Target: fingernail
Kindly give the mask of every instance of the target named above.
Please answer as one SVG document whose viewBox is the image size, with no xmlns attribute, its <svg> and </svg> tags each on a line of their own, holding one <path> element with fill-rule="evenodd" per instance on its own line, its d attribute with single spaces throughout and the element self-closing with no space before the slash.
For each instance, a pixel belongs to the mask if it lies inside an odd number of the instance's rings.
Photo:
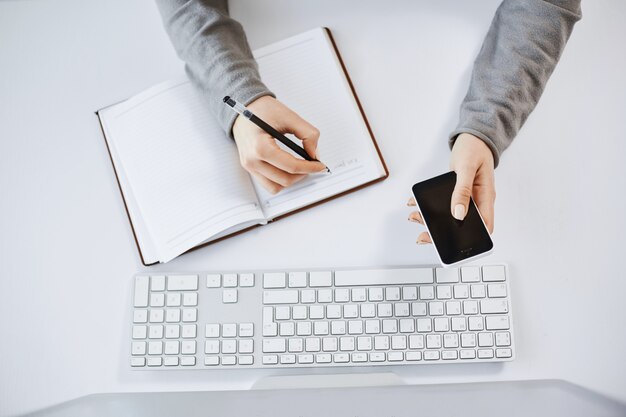
<svg viewBox="0 0 626 417">
<path fill-rule="evenodd" d="M 408 218 L 409 221 L 417 223 L 422 224 L 422 223 L 419 218 L 414 217 L 413 218 L 410 214 Z"/>
<path fill-rule="evenodd" d="M 464 219 L 465 213 L 465 208 L 462 204 L 458 204 L 454 207 L 454 211 L 453 215 L 456 219 L 460 221 Z"/>
<path fill-rule="evenodd" d="M 428 242 L 424 240 L 419 239 L 415 242 L 419 245 L 422 245 L 428 243 Z"/>
</svg>

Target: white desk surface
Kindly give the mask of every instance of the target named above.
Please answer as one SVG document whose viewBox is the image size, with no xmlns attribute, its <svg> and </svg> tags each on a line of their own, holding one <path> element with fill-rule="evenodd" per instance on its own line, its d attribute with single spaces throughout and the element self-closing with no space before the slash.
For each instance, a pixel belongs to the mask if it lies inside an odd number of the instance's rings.
<svg viewBox="0 0 626 417">
<path fill-rule="evenodd" d="M 0 1 L 0 416 L 21 413 L 95 392 L 245 389 L 261 377 L 278 371 L 220 371 L 130 372 L 125 354 L 130 320 L 131 275 L 139 271 L 212 269 L 430 264 L 436 260 L 433 248 L 416 246 L 417 226 L 408 223 L 405 203 L 413 182 L 446 171 L 448 163 L 447 133 L 455 126 L 459 104 L 467 88 L 471 65 L 499 1 L 313 1 L 232 1 L 231 12 L 243 23 L 253 48 L 322 25 L 332 30 L 391 172 L 388 180 L 338 200 L 152 268 L 141 266 L 94 111 L 183 71 L 164 31 L 152 0 L 125 1 Z M 623 263 L 626 228 L 626 183 L 624 125 L 626 102 L 625 3 L 599 0 L 583 3 L 584 19 L 579 22 L 541 102 L 497 168 L 496 253 L 492 258 L 510 263 L 517 343 L 517 360 L 504 364 L 393 367 L 408 384 L 548 378 L 565 379 L 626 401 L 626 276 Z M 388 105 L 390 96 L 405 101 L 406 109 Z M 299 239 L 293 239 L 292 229 L 297 226 Z"/>
</svg>

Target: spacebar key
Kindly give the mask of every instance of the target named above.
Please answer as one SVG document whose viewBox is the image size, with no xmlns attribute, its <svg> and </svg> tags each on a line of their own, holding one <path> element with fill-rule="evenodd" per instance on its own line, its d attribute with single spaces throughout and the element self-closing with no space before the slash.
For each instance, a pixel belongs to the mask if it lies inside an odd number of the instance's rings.
<svg viewBox="0 0 626 417">
<path fill-rule="evenodd" d="M 263 291 L 263 304 L 294 304 L 298 303 L 298 290 L 278 290 L 274 291 Z"/>
<path fill-rule="evenodd" d="M 433 283 L 433 269 L 429 268 L 401 268 L 397 269 L 356 270 L 335 271 L 335 286 L 361 286 L 399 284 L 424 284 Z"/>
</svg>

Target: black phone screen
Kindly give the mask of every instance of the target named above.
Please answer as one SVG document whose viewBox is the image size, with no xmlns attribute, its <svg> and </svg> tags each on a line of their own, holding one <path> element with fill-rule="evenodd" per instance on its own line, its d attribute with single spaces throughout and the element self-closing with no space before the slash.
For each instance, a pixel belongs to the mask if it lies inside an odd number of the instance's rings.
<svg viewBox="0 0 626 417">
<path fill-rule="evenodd" d="M 470 201 L 468 212 L 464 220 L 460 221 L 454 218 L 451 213 L 451 198 L 456 181 L 456 175 L 453 171 L 418 183 L 413 186 L 412 190 L 439 256 L 444 264 L 451 264 L 490 251 L 493 247 L 493 243 L 473 201 Z"/>
</svg>

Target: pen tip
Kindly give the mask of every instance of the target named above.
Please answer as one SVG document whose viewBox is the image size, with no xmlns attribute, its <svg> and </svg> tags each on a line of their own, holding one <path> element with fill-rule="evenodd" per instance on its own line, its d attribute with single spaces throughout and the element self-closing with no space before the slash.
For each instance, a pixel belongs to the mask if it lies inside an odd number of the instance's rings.
<svg viewBox="0 0 626 417">
<path fill-rule="evenodd" d="M 332 173 L 330 169 L 327 167 L 326 166 L 327 173 L 330 174 Z"/>
<path fill-rule="evenodd" d="M 227 101 L 230 100 L 230 96 L 226 96 L 223 98 L 223 102 L 225 103 L 229 102 Z"/>
</svg>

